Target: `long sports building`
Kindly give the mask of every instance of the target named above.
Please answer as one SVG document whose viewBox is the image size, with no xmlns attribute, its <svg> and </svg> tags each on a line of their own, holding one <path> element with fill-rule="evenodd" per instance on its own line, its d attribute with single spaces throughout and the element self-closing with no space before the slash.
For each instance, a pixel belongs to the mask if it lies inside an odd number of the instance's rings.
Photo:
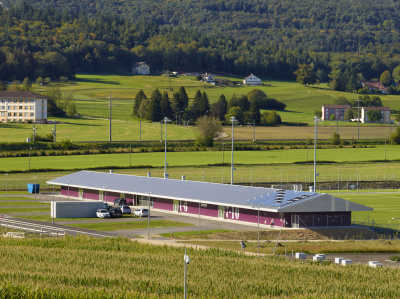
<svg viewBox="0 0 400 299">
<path fill-rule="evenodd" d="M 272 222 L 275 227 L 330 227 L 351 226 L 351 211 L 372 211 L 372 208 L 358 204 L 327 194 L 244 186 L 159 178 L 148 176 L 139 176 L 87 171 L 82 171 L 48 181 L 47 183 L 61 186 L 61 195 L 73 198 L 111 202 L 116 198 L 123 197 L 133 206 L 147 205 L 150 198 L 150 205 L 155 209 L 185 214 L 199 215 L 203 217 L 217 218 L 223 221 L 232 221 L 244 223 L 271 225 Z"/>
</svg>

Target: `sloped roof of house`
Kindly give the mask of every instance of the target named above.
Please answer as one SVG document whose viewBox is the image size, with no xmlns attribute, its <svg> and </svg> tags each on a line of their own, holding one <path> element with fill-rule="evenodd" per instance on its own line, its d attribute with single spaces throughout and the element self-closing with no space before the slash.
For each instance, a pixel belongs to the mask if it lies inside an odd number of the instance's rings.
<svg viewBox="0 0 400 299">
<path fill-rule="evenodd" d="M 0 98 L 31 98 L 46 99 L 46 97 L 42 95 L 28 91 L 0 91 Z"/>
<path fill-rule="evenodd" d="M 391 110 L 390 107 L 360 107 L 364 110 L 372 110 L 385 111 L 389 111 Z"/>
<path fill-rule="evenodd" d="M 321 107 L 326 108 L 335 108 L 340 109 L 344 108 L 345 109 L 349 109 L 351 108 L 350 105 L 324 105 Z"/>
<path fill-rule="evenodd" d="M 252 74 L 247 77 L 243 79 L 245 80 L 248 79 L 253 76 L 254 77 L 258 79 L 260 79 L 258 77 Z"/>
<path fill-rule="evenodd" d="M 80 188 L 85 188 L 97 190 L 105 190 L 104 186 L 107 186 L 107 190 L 110 192 L 135 194 L 145 196 L 150 192 L 152 197 L 199 202 L 206 204 L 225 205 L 239 207 L 245 207 L 251 209 L 257 209 L 259 205 L 262 210 L 278 212 L 287 212 L 303 210 L 318 211 L 369 211 L 373 209 L 339 198 L 330 195 L 311 192 L 304 192 L 266 188 L 235 185 L 160 178 L 87 171 L 81 171 L 51 180 L 46 183 L 51 184 Z"/>
<path fill-rule="evenodd" d="M 138 67 L 142 65 L 147 65 L 147 66 L 149 65 L 145 62 L 137 62 L 133 64 L 133 67 Z"/>
<path fill-rule="evenodd" d="M 387 90 L 387 86 L 386 88 L 380 81 L 364 81 L 360 83 L 365 87 L 365 86 L 371 89 L 386 90 Z"/>
</svg>

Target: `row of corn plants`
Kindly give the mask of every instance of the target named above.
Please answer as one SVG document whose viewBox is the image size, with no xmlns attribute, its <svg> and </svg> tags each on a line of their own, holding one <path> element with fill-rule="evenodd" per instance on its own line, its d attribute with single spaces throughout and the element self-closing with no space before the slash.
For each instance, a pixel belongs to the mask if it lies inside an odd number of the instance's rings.
<svg viewBox="0 0 400 299">
<path fill-rule="evenodd" d="M 80 236 L 61 239 L 10 239 L 1 237 L 0 248 L 0 298 L 168 298 L 183 297 L 184 263 L 183 259 L 184 249 L 179 248 L 141 244 L 124 238 L 99 239 Z M 345 267 L 322 263 L 317 264 L 273 257 L 252 257 L 229 251 L 216 249 L 198 250 L 188 247 L 187 252 L 192 261 L 188 266 L 188 298 L 250 298 L 281 297 L 286 298 L 335 297 L 400 297 L 400 290 L 396 284 L 400 271 L 396 268 L 386 268 L 374 269 L 359 265 Z"/>
</svg>

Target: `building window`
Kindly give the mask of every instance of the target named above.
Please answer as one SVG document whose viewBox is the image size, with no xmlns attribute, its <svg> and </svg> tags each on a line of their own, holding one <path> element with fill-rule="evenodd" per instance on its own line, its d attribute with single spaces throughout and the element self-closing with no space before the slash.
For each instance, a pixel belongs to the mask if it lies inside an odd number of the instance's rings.
<svg viewBox="0 0 400 299">
<path fill-rule="evenodd" d="M 30 110 L 34 110 L 34 106 L 30 106 Z"/>
<path fill-rule="evenodd" d="M 30 116 L 33 117 L 34 117 L 34 113 L 30 113 Z"/>
</svg>

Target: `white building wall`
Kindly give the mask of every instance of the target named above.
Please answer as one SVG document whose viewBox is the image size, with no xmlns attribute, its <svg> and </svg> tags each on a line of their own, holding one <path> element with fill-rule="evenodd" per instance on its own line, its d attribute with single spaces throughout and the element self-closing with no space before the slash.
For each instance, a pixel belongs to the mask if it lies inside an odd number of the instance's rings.
<svg viewBox="0 0 400 299">
<path fill-rule="evenodd" d="M 96 211 L 103 208 L 103 202 L 97 202 L 51 202 L 51 215 L 55 218 L 85 218 L 96 217 Z"/>
</svg>

